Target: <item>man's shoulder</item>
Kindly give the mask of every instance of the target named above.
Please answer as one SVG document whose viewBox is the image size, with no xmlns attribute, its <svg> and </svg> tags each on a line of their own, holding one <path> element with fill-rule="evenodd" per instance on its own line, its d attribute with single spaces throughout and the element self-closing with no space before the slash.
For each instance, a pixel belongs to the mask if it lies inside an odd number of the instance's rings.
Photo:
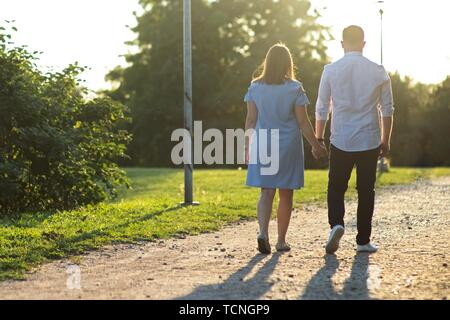
<svg viewBox="0 0 450 320">
<path fill-rule="evenodd" d="M 335 68 L 337 61 L 335 62 L 324 65 L 323 72 L 324 74 L 328 74 L 332 72 Z"/>
<path fill-rule="evenodd" d="M 324 66 L 324 70 L 328 70 L 333 68 L 339 61 L 340 60 L 330 63 L 329 63 L 325 65 Z"/>
<path fill-rule="evenodd" d="M 383 71 L 385 70 L 384 66 L 380 64 L 375 62 L 364 56 L 361 57 L 363 58 L 365 63 L 366 63 L 373 68 L 378 70 Z"/>
<path fill-rule="evenodd" d="M 346 57 L 343 57 L 335 61 L 325 65 L 324 68 L 324 72 L 333 72 L 335 69 L 340 67 L 346 63 L 345 58 Z"/>
<path fill-rule="evenodd" d="M 366 72 L 378 74 L 384 78 L 386 78 L 387 74 L 386 70 L 384 66 L 373 61 L 366 57 L 361 55 L 358 59 L 351 59 L 353 60 L 346 59 L 346 56 L 345 56 L 338 60 L 332 63 L 328 64 L 324 66 L 324 72 L 329 73 L 333 73 L 351 64 L 359 65 L 363 65 Z"/>
<path fill-rule="evenodd" d="M 380 69 L 384 69 L 384 66 L 377 63 L 362 55 L 361 55 L 355 60 L 349 60 L 347 56 L 345 56 L 331 63 L 325 65 L 324 69 L 332 69 L 339 66 L 350 63 L 365 63 L 373 67 Z"/>
<path fill-rule="evenodd" d="M 390 80 L 390 78 L 384 66 L 369 59 L 365 57 L 364 57 L 367 68 L 367 70 L 370 70 L 374 76 L 376 76 L 377 79 L 381 79 L 381 81 L 386 81 Z"/>
</svg>

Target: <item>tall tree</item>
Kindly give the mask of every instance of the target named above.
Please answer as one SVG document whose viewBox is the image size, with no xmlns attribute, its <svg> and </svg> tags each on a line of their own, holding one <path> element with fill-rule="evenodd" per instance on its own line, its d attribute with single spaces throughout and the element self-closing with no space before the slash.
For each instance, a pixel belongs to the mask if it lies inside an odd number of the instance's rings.
<svg viewBox="0 0 450 320">
<path fill-rule="evenodd" d="M 426 154 L 424 146 L 426 138 L 424 134 L 423 127 L 424 117 L 428 108 L 432 86 L 414 82 L 411 78 L 407 77 L 403 78 L 397 73 L 391 75 L 395 107 L 395 111 L 394 132 L 392 142 L 392 164 L 396 166 L 417 166 L 424 165 L 426 161 Z"/>
<path fill-rule="evenodd" d="M 432 91 L 431 100 L 427 109 L 427 113 L 423 118 L 424 125 L 426 129 L 426 133 L 429 138 L 426 145 L 427 157 L 426 155 L 427 165 L 444 166 L 450 166 L 450 146 L 449 135 L 450 131 L 449 127 L 450 121 L 450 76 L 439 85 Z"/>
<path fill-rule="evenodd" d="M 205 128 L 212 127 L 221 129 L 243 127 L 245 112 L 243 97 L 251 80 L 252 73 L 262 61 L 269 47 L 277 42 L 283 42 L 290 47 L 299 70 L 299 77 L 314 102 L 323 65 L 327 62 L 325 42 L 330 36 L 326 28 L 317 23 L 318 13 L 312 10 L 309 0 L 219 0 L 213 1 L 193 0 L 193 66 L 194 120 L 203 120 Z M 107 78 L 116 84 L 116 90 L 109 92 L 111 96 L 122 101 L 131 107 L 133 119 L 132 130 L 134 140 L 129 149 L 133 165 L 170 165 L 170 135 L 173 130 L 182 126 L 183 69 L 182 62 L 182 1 L 140 0 L 145 12 L 137 18 L 138 25 L 134 28 L 138 38 L 130 43 L 139 46 L 139 53 L 126 56 L 130 67 L 114 69 Z"/>
</svg>

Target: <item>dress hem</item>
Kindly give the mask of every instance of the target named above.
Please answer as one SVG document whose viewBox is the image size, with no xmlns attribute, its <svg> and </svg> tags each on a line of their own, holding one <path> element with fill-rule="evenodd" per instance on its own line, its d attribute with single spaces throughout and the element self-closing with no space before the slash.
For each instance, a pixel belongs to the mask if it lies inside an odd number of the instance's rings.
<svg viewBox="0 0 450 320">
<path fill-rule="evenodd" d="M 271 186 L 255 185 L 257 184 L 253 185 L 247 183 L 246 186 L 249 187 L 259 188 L 272 189 L 276 189 L 293 190 L 300 190 L 304 188 L 304 184 L 303 186 L 296 187 L 292 187 L 276 186 Z"/>
</svg>

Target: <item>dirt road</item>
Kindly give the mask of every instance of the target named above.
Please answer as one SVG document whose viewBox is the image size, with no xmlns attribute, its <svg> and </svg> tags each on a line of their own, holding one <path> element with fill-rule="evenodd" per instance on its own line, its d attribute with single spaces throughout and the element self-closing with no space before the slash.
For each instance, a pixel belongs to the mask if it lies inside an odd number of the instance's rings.
<svg viewBox="0 0 450 320">
<path fill-rule="evenodd" d="M 354 200 L 347 203 L 347 229 L 339 251 L 333 256 L 323 254 L 328 231 L 327 218 L 325 206 L 306 205 L 295 212 L 289 234 L 289 241 L 294 248 L 290 253 L 265 256 L 256 253 L 257 222 L 251 222 L 230 226 L 219 232 L 146 244 L 113 246 L 69 260 L 55 262 L 42 266 L 37 272 L 29 274 L 26 281 L 8 281 L 0 283 L 0 298 L 5 299 L 446 299 L 450 298 L 450 177 L 433 181 L 423 181 L 407 186 L 396 186 L 380 190 L 377 195 L 373 241 L 381 246 L 379 253 L 372 255 L 356 254 L 355 247 L 356 225 Z M 272 243 L 274 247 L 276 224 L 271 222 Z"/>
</svg>

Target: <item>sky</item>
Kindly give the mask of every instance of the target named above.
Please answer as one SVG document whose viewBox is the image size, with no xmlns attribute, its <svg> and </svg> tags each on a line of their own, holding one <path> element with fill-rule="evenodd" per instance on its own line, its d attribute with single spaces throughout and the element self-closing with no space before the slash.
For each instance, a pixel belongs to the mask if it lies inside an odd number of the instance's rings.
<svg viewBox="0 0 450 320">
<path fill-rule="evenodd" d="M 137 0 L 0 0 L 0 21 L 9 20 L 15 20 L 14 24 L 18 29 L 13 38 L 14 42 L 20 45 L 26 44 L 32 50 L 43 51 L 39 65 L 43 68 L 52 67 L 56 70 L 60 70 L 69 64 L 78 61 L 81 65 L 90 67 L 92 69 L 85 72 L 82 77 L 90 89 L 95 90 L 109 88 L 108 84 L 104 81 L 105 74 L 116 66 L 125 63 L 123 56 L 130 50 L 124 43 L 136 37 L 129 29 L 127 25 L 135 26 L 134 10 L 140 12 L 140 7 Z"/>
<path fill-rule="evenodd" d="M 134 49 L 128 47 L 123 43 L 136 37 L 127 26 L 135 25 L 134 11 L 141 12 L 137 0 L 0 0 L 0 20 L 15 20 L 14 25 L 19 29 L 14 36 L 14 42 L 20 45 L 26 44 L 32 50 L 43 51 L 39 64 L 43 69 L 51 68 L 58 70 L 76 61 L 91 68 L 82 75 L 89 89 L 96 90 L 109 88 L 109 84 L 104 81 L 105 74 L 116 66 L 125 64 L 123 55 Z M 416 80 L 427 83 L 439 83 L 450 74 L 450 42 L 447 34 L 450 29 L 450 20 L 448 16 L 450 0 L 385 0 L 383 6 L 384 12 L 384 64 L 387 70 L 410 76 Z M 380 6 L 376 0 L 311 0 L 313 7 L 319 9 L 322 14 L 320 22 L 330 27 L 335 40 L 328 42 L 329 49 L 328 53 L 332 60 L 337 60 L 343 55 L 340 43 L 342 29 L 349 24 L 357 24 L 365 28 L 367 45 L 365 55 L 374 61 L 380 62 Z"/>
<path fill-rule="evenodd" d="M 381 63 L 381 21 L 379 11 L 381 7 L 384 11 L 383 20 L 384 66 L 391 72 L 397 71 L 404 75 L 412 76 L 415 80 L 427 83 L 437 83 L 443 81 L 450 73 L 450 43 L 448 33 L 450 29 L 450 20 L 448 16 L 450 9 L 450 0 L 385 0 L 382 6 L 375 0 L 312 0 L 313 5 L 317 8 L 322 8 L 323 15 L 320 22 L 331 27 L 331 32 L 336 40 L 328 42 L 329 49 L 328 54 L 335 60 L 342 55 L 341 41 L 343 28 L 352 24 L 360 25 L 366 32 L 366 44 L 365 55 L 372 60 Z"/>
</svg>

